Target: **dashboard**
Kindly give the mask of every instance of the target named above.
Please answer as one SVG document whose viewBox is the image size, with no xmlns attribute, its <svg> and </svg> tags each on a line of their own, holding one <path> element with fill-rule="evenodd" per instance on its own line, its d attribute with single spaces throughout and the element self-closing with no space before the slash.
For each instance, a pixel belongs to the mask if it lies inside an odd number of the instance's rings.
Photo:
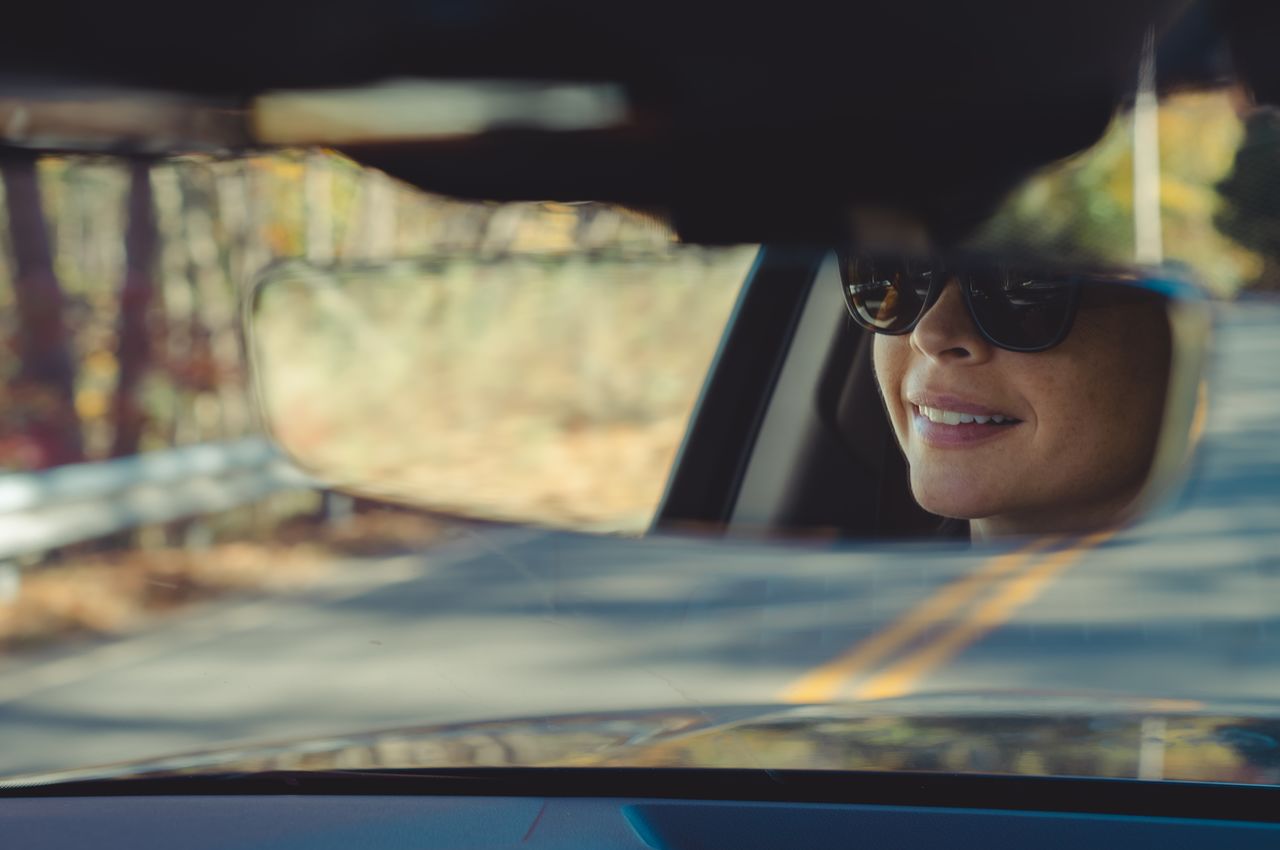
<svg viewBox="0 0 1280 850">
<path fill-rule="evenodd" d="M 299 850 L 374 848 L 378 850 L 431 850 L 449 848 L 598 848 L 602 850 L 694 850 L 698 848 L 872 848 L 981 847 L 985 850 L 1077 850 L 1081 848 L 1214 848 L 1220 850 L 1280 847 L 1280 824 L 1227 819 L 894 805 L 605 797 L 340 795 L 183 795 L 169 796 L 43 796 L 0 799 L 0 846 L 33 850 L 69 850 L 73 848 L 121 848 Z"/>
</svg>

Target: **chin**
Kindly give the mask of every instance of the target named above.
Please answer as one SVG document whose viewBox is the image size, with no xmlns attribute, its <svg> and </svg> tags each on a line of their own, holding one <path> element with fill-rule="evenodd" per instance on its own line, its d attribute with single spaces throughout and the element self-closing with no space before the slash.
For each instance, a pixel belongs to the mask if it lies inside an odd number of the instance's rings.
<svg viewBox="0 0 1280 850">
<path fill-rule="evenodd" d="M 971 482 L 948 480 L 918 480 L 913 476 L 911 486 L 913 496 L 920 506 L 931 513 L 948 518 L 967 520 L 981 519 L 1000 514 L 1008 507 L 996 494 L 985 492 L 980 488 L 975 488 Z"/>
</svg>

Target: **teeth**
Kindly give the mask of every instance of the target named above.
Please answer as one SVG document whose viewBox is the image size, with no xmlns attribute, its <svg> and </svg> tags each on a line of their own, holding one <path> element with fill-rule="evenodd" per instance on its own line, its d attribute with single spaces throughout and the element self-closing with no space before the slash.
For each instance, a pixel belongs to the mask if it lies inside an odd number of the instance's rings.
<svg viewBox="0 0 1280 850">
<path fill-rule="evenodd" d="M 950 425 L 969 424 L 973 423 L 982 424 L 1001 424 L 1012 418 L 1000 415 L 983 416 L 933 408 L 920 405 L 918 408 L 922 416 L 936 423 Z"/>
</svg>

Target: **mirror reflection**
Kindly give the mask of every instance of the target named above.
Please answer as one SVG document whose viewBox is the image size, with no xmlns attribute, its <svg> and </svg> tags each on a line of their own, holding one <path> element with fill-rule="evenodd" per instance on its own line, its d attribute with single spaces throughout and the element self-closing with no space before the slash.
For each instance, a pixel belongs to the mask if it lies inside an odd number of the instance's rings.
<svg viewBox="0 0 1280 850">
<path fill-rule="evenodd" d="M 873 355 L 876 382 L 896 444 L 906 459 L 911 494 L 922 509 L 953 521 L 969 520 L 973 537 L 1098 529 L 1129 516 L 1147 481 L 1162 425 L 1170 376 L 1172 344 L 1166 297 L 1140 278 L 1034 265 L 845 254 L 840 258 L 845 300 L 853 321 L 875 335 Z"/>
</svg>

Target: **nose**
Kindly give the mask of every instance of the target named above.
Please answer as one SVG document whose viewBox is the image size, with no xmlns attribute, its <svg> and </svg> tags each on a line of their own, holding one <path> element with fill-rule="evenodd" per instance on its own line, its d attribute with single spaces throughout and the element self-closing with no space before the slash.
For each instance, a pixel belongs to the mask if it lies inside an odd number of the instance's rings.
<svg viewBox="0 0 1280 850">
<path fill-rule="evenodd" d="M 928 308 L 910 334 L 911 346 L 930 359 L 966 365 L 975 365 L 989 360 L 994 350 L 993 346 L 984 339 L 974 323 L 965 303 L 959 282 L 953 279 L 946 283 L 937 301 Z"/>
</svg>

